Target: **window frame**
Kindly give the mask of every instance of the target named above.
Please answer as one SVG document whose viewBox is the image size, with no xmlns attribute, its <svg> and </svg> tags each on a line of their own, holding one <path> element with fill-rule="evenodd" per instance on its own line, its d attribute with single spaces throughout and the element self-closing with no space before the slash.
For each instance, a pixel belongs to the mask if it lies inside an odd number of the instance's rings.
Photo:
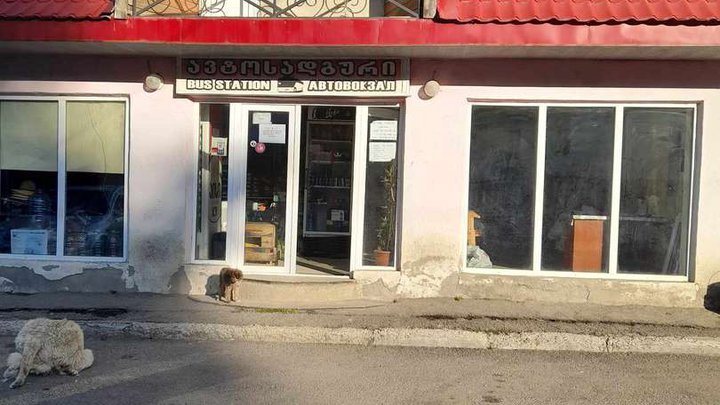
<svg viewBox="0 0 720 405">
<path fill-rule="evenodd" d="M 128 96 L 85 96 L 79 95 L 61 96 L 45 95 L 33 96 L 11 95 L 0 95 L 0 102 L 9 101 L 33 101 L 56 102 L 58 106 L 57 141 L 57 179 L 58 183 L 57 192 L 57 227 L 56 251 L 54 255 L 24 255 L 0 253 L 0 260 L 21 260 L 44 261 L 119 263 L 128 261 L 129 223 L 129 155 L 130 101 Z M 124 119 L 123 162 L 124 166 L 123 175 L 123 244 L 122 255 L 118 257 L 94 256 L 70 256 L 64 254 L 65 228 L 65 217 L 67 193 L 66 188 L 66 175 L 67 115 L 67 102 L 123 102 L 125 110 Z"/>
<path fill-rule="evenodd" d="M 628 101 L 618 102 L 606 101 L 590 102 L 554 101 L 550 102 L 538 101 L 509 102 L 503 101 L 474 101 L 470 100 L 467 109 L 464 152 L 465 156 L 462 179 L 464 186 L 461 215 L 462 233 L 462 272 L 471 274 L 532 276 L 541 277 L 568 277 L 573 278 L 684 282 L 692 280 L 692 248 L 695 237 L 692 232 L 695 216 L 696 180 L 698 133 L 701 102 L 636 102 Z M 688 219 L 686 231 L 688 232 L 686 251 L 687 255 L 684 261 L 685 275 L 670 275 L 647 273 L 618 273 L 619 220 L 622 172 L 622 158 L 625 108 L 688 108 L 693 110 L 693 121 L 691 145 L 691 165 L 689 182 Z M 576 272 L 560 270 L 545 270 L 541 269 L 546 147 L 547 141 L 547 110 L 554 107 L 607 108 L 614 108 L 614 115 L 613 153 L 609 234 L 608 272 Z M 520 107 L 536 107 L 538 111 L 535 181 L 533 209 L 532 269 L 514 268 L 472 268 L 467 266 L 467 255 L 468 247 L 464 236 L 468 233 L 467 213 L 469 208 L 470 186 L 470 171 L 472 132 L 472 111 L 475 106 Z"/>
</svg>

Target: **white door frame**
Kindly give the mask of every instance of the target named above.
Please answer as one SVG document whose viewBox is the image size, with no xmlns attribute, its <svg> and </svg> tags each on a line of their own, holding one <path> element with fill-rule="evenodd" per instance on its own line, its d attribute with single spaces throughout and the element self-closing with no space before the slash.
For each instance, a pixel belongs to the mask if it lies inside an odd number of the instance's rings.
<svg viewBox="0 0 720 405">
<path fill-rule="evenodd" d="M 299 203 L 300 198 L 299 179 L 301 172 L 299 165 L 302 136 L 302 107 L 320 106 L 349 107 L 355 109 L 355 120 L 353 146 L 353 163 L 351 187 L 350 226 L 350 259 L 348 263 L 348 276 L 352 272 L 358 262 L 362 263 L 363 222 L 364 202 L 365 164 L 365 154 L 367 134 L 367 119 L 368 105 L 343 104 L 303 103 L 294 105 L 297 109 L 296 118 L 297 138 L 298 142 L 295 142 L 295 161 L 294 165 L 296 177 L 294 181 L 295 188 L 294 193 L 295 197 L 294 201 L 293 230 L 295 236 L 292 241 L 292 255 L 291 274 L 296 274 L 297 262 L 297 246 Z M 316 277 L 328 277 L 324 275 L 316 275 Z"/>
<path fill-rule="evenodd" d="M 365 191 L 366 173 L 366 161 L 368 122 L 368 105 L 360 105 L 356 106 L 354 142 L 352 187 L 351 220 L 350 226 L 351 242 L 349 272 L 362 267 L 364 230 Z"/>
<path fill-rule="evenodd" d="M 235 172 L 234 181 L 229 182 L 228 194 L 237 202 L 235 211 L 231 213 L 230 221 L 236 223 L 235 227 L 229 227 L 229 232 L 234 228 L 236 237 L 227 239 L 235 241 L 234 246 L 230 246 L 228 260 L 232 263 L 236 263 L 248 273 L 273 274 L 293 274 L 295 270 L 295 247 L 297 201 L 296 195 L 299 148 L 298 136 L 295 135 L 298 127 L 298 105 L 290 105 L 230 103 L 230 150 L 235 152 L 231 153 L 230 160 L 231 172 Z M 246 265 L 244 260 L 246 209 L 247 165 L 249 113 L 254 111 L 261 112 L 288 112 L 287 147 L 288 155 L 287 170 L 285 218 L 285 229 L 284 234 L 285 248 L 282 266 L 254 265 Z"/>
<path fill-rule="evenodd" d="M 228 211 L 226 256 L 225 260 L 204 260 L 195 258 L 194 254 L 196 246 L 195 219 L 196 189 L 189 201 L 192 211 L 188 211 L 191 221 L 192 227 L 188 227 L 191 235 L 190 261 L 194 264 L 227 265 L 240 268 L 248 274 L 296 274 L 297 256 L 298 215 L 300 192 L 300 164 L 302 108 L 314 106 L 338 106 L 355 108 L 355 122 L 351 200 L 350 231 L 351 235 L 349 272 L 356 270 L 396 270 L 395 266 L 381 267 L 363 265 L 363 253 L 366 167 L 368 132 L 368 112 L 370 107 L 400 107 L 400 118 L 402 122 L 402 107 L 392 103 L 352 104 L 346 103 L 307 102 L 287 104 L 261 103 L 229 103 L 229 141 Z M 248 120 L 250 111 L 289 112 L 288 135 L 288 165 L 286 194 L 285 241 L 284 266 L 245 265 L 244 260 L 248 142 Z M 303 277 L 328 277 L 323 275 L 303 275 Z M 197 150 L 193 150 L 193 160 L 197 161 Z M 194 190 L 198 181 L 194 177 L 192 182 Z M 200 107 L 195 110 L 199 118 Z M 399 133 L 403 130 L 401 125 Z"/>
</svg>

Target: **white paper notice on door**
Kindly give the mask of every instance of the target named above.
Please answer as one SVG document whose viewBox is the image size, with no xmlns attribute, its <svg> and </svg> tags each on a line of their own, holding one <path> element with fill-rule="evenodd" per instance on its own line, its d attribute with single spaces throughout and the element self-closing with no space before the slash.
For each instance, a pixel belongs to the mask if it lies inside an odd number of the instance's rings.
<svg viewBox="0 0 720 405">
<path fill-rule="evenodd" d="M 254 112 L 252 115 L 252 123 L 257 125 L 262 124 L 270 124 L 272 123 L 271 118 L 271 113 L 267 112 Z"/>
<path fill-rule="evenodd" d="M 266 143 L 285 144 L 286 124 L 259 124 L 259 142 Z"/>
<path fill-rule="evenodd" d="M 396 151 L 396 142 L 369 142 L 369 162 L 389 162 L 395 159 Z"/>
<path fill-rule="evenodd" d="M 393 120 L 379 120 L 373 121 L 370 125 L 370 140 L 390 140 L 394 141 L 397 140 L 397 121 Z"/>
</svg>

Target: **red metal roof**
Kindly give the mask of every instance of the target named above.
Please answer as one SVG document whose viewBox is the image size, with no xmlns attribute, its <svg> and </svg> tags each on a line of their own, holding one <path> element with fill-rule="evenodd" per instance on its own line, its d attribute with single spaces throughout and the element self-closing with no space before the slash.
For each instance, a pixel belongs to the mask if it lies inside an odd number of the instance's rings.
<svg viewBox="0 0 720 405">
<path fill-rule="evenodd" d="M 438 14 L 441 19 L 465 22 L 471 21 L 492 22 L 545 22 L 549 21 L 578 22 L 665 22 L 673 21 L 684 22 L 715 22 L 720 20 L 720 1 L 716 0 L 438 0 Z"/>
<path fill-rule="evenodd" d="M 5 19 L 97 19 L 107 16 L 113 9 L 114 0 L 0 0 L 0 18 Z"/>
</svg>

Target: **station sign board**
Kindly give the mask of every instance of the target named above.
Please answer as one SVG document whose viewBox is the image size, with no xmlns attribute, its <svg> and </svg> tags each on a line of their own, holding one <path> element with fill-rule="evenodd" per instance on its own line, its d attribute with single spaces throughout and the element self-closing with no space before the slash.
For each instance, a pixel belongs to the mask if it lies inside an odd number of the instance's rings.
<svg viewBox="0 0 720 405">
<path fill-rule="evenodd" d="M 364 97 L 396 97 L 409 95 L 409 62 L 403 59 L 270 59 L 218 58 L 183 58 L 178 61 L 178 73 L 176 81 L 176 94 L 181 95 L 268 96 L 341 96 Z"/>
</svg>

